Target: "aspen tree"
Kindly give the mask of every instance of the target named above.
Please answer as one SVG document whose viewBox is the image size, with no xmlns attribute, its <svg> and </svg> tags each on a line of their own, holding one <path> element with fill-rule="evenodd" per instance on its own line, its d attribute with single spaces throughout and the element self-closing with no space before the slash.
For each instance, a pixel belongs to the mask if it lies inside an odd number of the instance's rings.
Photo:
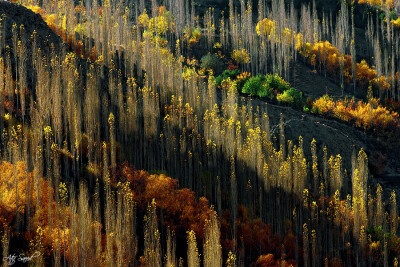
<svg viewBox="0 0 400 267">
<path fill-rule="evenodd" d="M 200 260 L 197 247 L 195 232 L 192 230 L 187 232 L 187 240 L 188 246 L 187 255 L 187 259 L 188 267 L 199 267 L 200 265 Z"/>
<path fill-rule="evenodd" d="M 319 176 L 318 163 L 318 159 L 316 149 L 316 141 L 314 138 L 311 143 L 312 164 L 313 183 L 314 187 L 314 191 L 316 194 L 319 181 Z"/>
<path fill-rule="evenodd" d="M 228 256 L 226 263 L 226 266 L 229 267 L 234 267 L 238 266 L 236 264 L 236 255 L 231 251 L 229 251 Z"/>
<path fill-rule="evenodd" d="M 313 229 L 311 232 L 312 254 L 312 260 L 313 266 L 318 266 L 319 264 L 319 259 L 317 246 L 318 248 L 317 239 L 317 235 L 316 230 Z"/>
<path fill-rule="evenodd" d="M 10 230 L 7 228 L 9 227 L 5 227 L 4 231 L 1 238 L 2 252 L 3 259 L 7 259 L 8 256 L 9 258 L 9 254 Z M 8 266 L 7 261 L 8 260 L 3 261 L 2 267 L 3 266 Z"/>
<path fill-rule="evenodd" d="M 167 249 L 165 257 L 165 262 L 164 266 L 167 267 L 177 267 L 176 250 L 176 240 L 174 231 L 173 231 L 168 228 L 167 231 Z"/>
<path fill-rule="evenodd" d="M 231 156 L 231 174 L 230 178 L 231 190 L 231 195 L 232 215 L 232 221 L 233 233 L 233 237 L 236 241 L 236 220 L 238 207 L 237 202 L 238 195 L 237 190 L 236 170 L 235 169 L 235 161 L 233 156 Z"/>
<path fill-rule="evenodd" d="M 82 265 L 86 265 L 90 264 L 90 260 L 94 253 L 94 251 L 90 251 L 92 247 L 91 248 L 92 237 L 90 227 L 92 221 L 92 214 L 87 200 L 89 199 L 88 190 L 87 185 L 81 182 L 79 186 L 78 207 L 78 216 L 79 220 L 78 225 L 77 231 L 78 230 L 77 236 L 80 244 L 79 251 L 79 258 Z"/>
<path fill-rule="evenodd" d="M 384 209 L 382 201 L 382 188 L 380 184 L 377 185 L 376 196 L 376 226 L 377 226 L 381 225 L 382 227 L 383 222 L 382 217 L 383 219 L 384 213 L 383 215 Z"/>
<path fill-rule="evenodd" d="M 222 248 L 220 244 L 220 229 L 216 212 L 214 210 L 209 221 L 206 221 L 206 225 L 205 240 L 203 245 L 204 247 L 204 266 L 222 266 Z"/>
<path fill-rule="evenodd" d="M 304 266 L 307 267 L 309 266 L 309 239 L 308 228 L 306 223 L 304 223 L 303 228 L 303 256 Z"/>
<path fill-rule="evenodd" d="M 350 46 L 352 47 L 350 49 L 352 61 L 352 72 L 353 80 L 354 92 L 354 96 L 356 93 L 356 80 L 357 76 L 356 69 L 356 54 L 355 39 L 355 35 L 354 16 L 354 2 L 351 2 L 351 34 L 352 32 L 351 42 Z"/>
<path fill-rule="evenodd" d="M 390 229 L 391 233 L 396 234 L 397 234 L 398 222 L 398 217 L 396 195 L 394 191 L 393 190 L 390 197 L 391 207 L 391 211 L 390 215 L 391 219 L 391 225 Z"/>
<path fill-rule="evenodd" d="M 148 206 L 147 212 L 144 219 L 145 223 L 144 250 L 146 262 L 151 266 L 162 266 L 161 255 L 160 233 L 158 229 L 158 224 L 156 210 L 156 203 L 154 199 Z"/>
</svg>

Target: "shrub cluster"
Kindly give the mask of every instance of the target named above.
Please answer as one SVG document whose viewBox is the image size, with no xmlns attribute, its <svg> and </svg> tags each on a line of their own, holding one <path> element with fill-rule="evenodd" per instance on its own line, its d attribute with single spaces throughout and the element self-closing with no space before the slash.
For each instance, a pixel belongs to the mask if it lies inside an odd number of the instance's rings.
<svg viewBox="0 0 400 267">
<path fill-rule="evenodd" d="M 242 89 L 242 93 L 248 94 L 252 96 L 266 97 L 271 98 L 273 97 L 273 93 L 271 89 L 267 84 L 266 82 L 267 80 L 265 76 L 263 75 L 257 75 L 259 76 L 249 78 L 244 85 Z"/>
<path fill-rule="evenodd" d="M 332 116 L 344 121 L 353 122 L 355 126 L 367 129 L 373 128 L 375 132 L 395 132 L 399 127 L 400 118 L 398 113 L 391 111 L 380 105 L 378 99 L 373 98 L 367 103 L 360 101 L 356 101 L 353 99 L 347 99 L 335 101 L 327 95 L 325 95 L 314 101 L 312 105 L 312 112 Z"/>
<path fill-rule="evenodd" d="M 212 69 L 214 72 L 214 74 L 218 74 L 222 72 L 224 67 L 224 65 L 222 61 L 218 55 L 209 53 L 201 58 L 201 67 L 205 69 Z"/>
<path fill-rule="evenodd" d="M 217 86 L 220 86 L 223 80 L 226 79 L 230 78 L 232 80 L 236 79 L 239 74 L 240 76 L 240 71 L 237 69 L 230 69 L 232 70 L 227 69 L 225 70 L 224 70 L 222 74 L 216 77 L 215 80 Z"/>
<path fill-rule="evenodd" d="M 277 96 L 277 100 L 280 102 L 284 103 L 298 107 L 301 107 L 303 100 L 302 102 L 303 93 L 294 88 L 289 88 L 291 89 L 285 90 L 282 94 L 278 94 Z"/>
<path fill-rule="evenodd" d="M 283 93 L 285 91 L 290 89 L 290 84 L 277 74 L 268 74 L 267 76 L 263 75 L 259 75 L 255 77 L 249 78 L 244 84 L 242 89 L 242 93 L 252 95 L 256 95 L 260 97 L 267 97 L 271 99 L 277 94 Z"/>
</svg>

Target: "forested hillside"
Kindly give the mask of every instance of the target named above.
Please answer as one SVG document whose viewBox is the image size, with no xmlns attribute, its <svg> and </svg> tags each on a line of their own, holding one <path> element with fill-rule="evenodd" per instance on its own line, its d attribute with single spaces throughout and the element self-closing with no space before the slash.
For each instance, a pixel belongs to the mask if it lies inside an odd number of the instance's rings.
<svg viewBox="0 0 400 267">
<path fill-rule="evenodd" d="M 400 20 L 395 0 L 317 1 L 154 0 L 54 1 L 19 0 L 0 3 L 0 238 L 3 266 L 189 266 L 397 266 L 400 255 L 399 217 L 400 95 Z"/>
</svg>

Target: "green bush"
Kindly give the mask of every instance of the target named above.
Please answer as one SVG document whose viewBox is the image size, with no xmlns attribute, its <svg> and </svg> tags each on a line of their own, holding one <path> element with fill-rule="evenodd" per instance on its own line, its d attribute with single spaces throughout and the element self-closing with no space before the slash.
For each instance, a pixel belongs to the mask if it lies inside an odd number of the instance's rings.
<svg viewBox="0 0 400 267">
<path fill-rule="evenodd" d="M 275 90 L 279 93 L 281 93 L 286 90 L 289 90 L 290 88 L 290 84 L 277 74 L 268 74 L 266 84 L 267 82 L 267 87 L 271 88 L 271 90 Z"/>
<path fill-rule="evenodd" d="M 241 72 L 237 69 L 235 69 L 231 70 L 227 69 L 223 71 L 222 76 L 223 74 L 224 78 L 227 78 L 236 79 L 236 78 L 240 73 Z"/>
<path fill-rule="evenodd" d="M 286 103 L 295 106 L 301 106 L 303 101 L 302 100 L 302 92 L 300 92 L 294 88 L 289 88 L 291 89 L 285 90 L 281 95 L 280 93 L 277 97 L 277 100 L 280 102 Z"/>
<path fill-rule="evenodd" d="M 220 86 L 224 78 L 222 75 L 218 75 L 220 76 L 215 77 L 215 80 L 216 86 Z"/>
<path fill-rule="evenodd" d="M 257 75 L 259 76 L 249 78 L 244 85 L 242 89 L 242 93 L 245 93 L 251 95 L 256 95 L 260 97 L 265 97 L 272 98 L 273 96 L 272 90 L 266 86 L 266 77 L 262 75 Z"/>
<path fill-rule="evenodd" d="M 215 80 L 217 86 L 220 86 L 223 80 L 226 79 L 230 78 L 232 80 L 236 79 L 236 78 L 240 73 L 240 71 L 236 69 L 232 70 L 227 69 L 225 70 L 224 70 L 222 74 L 216 77 Z"/>
<path fill-rule="evenodd" d="M 224 67 L 224 65 L 222 61 L 217 54 L 208 54 L 204 56 L 203 56 L 200 61 L 201 61 L 201 67 L 207 69 L 211 69 L 214 71 L 214 75 L 217 75 L 221 73 Z"/>
</svg>

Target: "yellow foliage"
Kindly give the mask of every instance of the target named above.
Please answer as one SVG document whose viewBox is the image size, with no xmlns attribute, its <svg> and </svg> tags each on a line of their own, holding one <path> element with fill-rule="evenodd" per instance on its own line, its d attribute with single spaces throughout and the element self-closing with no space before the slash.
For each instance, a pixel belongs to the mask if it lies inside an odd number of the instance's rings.
<svg viewBox="0 0 400 267">
<path fill-rule="evenodd" d="M 31 10 L 35 13 L 43 15 L 45 13 L 44 10 L 42 10 L 39 6 L 29 5 L 25 7 Z"/>
<path fill-rule="evenodd" d="M 143 14 L 139 15 L 138 20 L 140 26 L 143 27 L 148 27 L 149 23 L 149 17 L 146 12 L 146 9 L 145 9 Z"/>
<path fill-rule="evenodd" d="M 334 110 L 336 105 L 332 98 L 327 95 L 324 95 L 324 96 L 320 98 L 313 102 L 312 112 L 323 114 L 328 114 L 333 113 Z"/>
<path fill-rule="evenodd" d="M 213 48 L 217 49 L 221 49 L 222 47 L 221 43 L 217 42 L 215 43 L 214 44 Z"/>
<path fill-rule="evenodd" d="M 357 72 L 356 80 L 358 83 L 362 83 L 363 84 L 367 83 L 375 78 L 377 74 L 375 69 L 371 68 L 365 60 L 360 61 L 362 62 L 356 64 L 356 74 Z"/>
<path fill-rule="evenodd" d="M 26 202 L 27 204 L 27 190 L 28 180 L 30 183 L 30 197 L 32 201 L 33 197 L 36 193 L 36 189 L 34 188 L 34 184 L 33 173 L 26 174 L 26 166 L 23 162 L 19 162 L 15 165 L 8 162 L 0 162 L 0 190 L 1 194 L 0 203 L 0 212 L 2 219 L 4 215 L 12 213 L 15 217 L 17 195 L 16 192 L 18 186 L 18 213 L 24 213 L 25 207 Z M 45 194 L 41 191 L 41 195 Z M 44 180 L 41 180 L 42 185 Z"/>
<path fill-rule="evenodd" d="M 398 113 L 391 111 L 384 107 L 378 104 L 378 100 L 373 98 L 367 103 L 360 101 L 356 102 L 353 100 L 346 100 L 335 101 L 326 95 L 316 100 L 313 104 L 312 111 L 318 113 L 331 115 L 345 121 L 354 121 L 355 126 L 365 128 L 363 129 L 368 129 L 372 127 L 375 131 L 391 131 L 399 127 L 400 117 Z"/>
<path fill-rule="evenodd" d="M 250 57 L 247 51 L 248 50 L 243 49 L 239 50 L 236 49 L 232 52 L 231 57 L 231 58 L 237 62 L 237 63 L 242 64 L 246 63 L 250 63 Z"/>
<path fill-rule="evenodd" d="M 256 31 L 259 36 L 261 35 L 261 32 L 264 36 L 268 36 L 274 33 L 275 27 L 275 22 L 266 18 L 262 19 L 264 20 L 258 22 L 256 26 Z"/>
<path fill-rule="evenodd" d="M 193 68 L 191 68 L 185 67 L 183 71 L 182 76 L 185 80 L 189 80 L 193 77 L 195 77 L 196 73 L 195 69 Z"/>
<path fill-rule="evenodd" d="M 367 4 L 381 7 L 388 6 L 389 8 L 393 8 L 394 6 L 394 1 L 392 0 L 358 0 L 358 4 Z"/>
<path fill-rule="evenodd" d="M 390 85 L 387 81 L 388 79 L 384 76 L 380 76 L 382 77 L 372 79 L 372 84 L 379 88 L 383 91 L 390 90 Z"/>
<path fill-rule="evenodd" d="M 303 45 L 303 35 L 300 33 L 299 32 L 296 36 L 296 50 L 299 50 Z"/>
<path fill-rule="evenodd" d="M 56 26 L 57 16 L 56 14 L 50 14 L 50 16 L 49 14 L 45 20 L 46 24 L 48 24 L 50 28 L 52 28 Z"/>
<path fill-rule="evenodd" d="M 158 16 L 160 17 L 152 18 L 149 21 L 149 30 L 153 32 L 157 32 L 158 35 L 162 35 L 165 34 L 168 29 L 168 18 L 165 16 Z"/>
<path fill-rule="evenodd" d="M 400 27 L 400 17 L 399 17 L 395 20 L 391 20 L 391 22 L 394 26 L 399 27 Z"/>
</svg>

